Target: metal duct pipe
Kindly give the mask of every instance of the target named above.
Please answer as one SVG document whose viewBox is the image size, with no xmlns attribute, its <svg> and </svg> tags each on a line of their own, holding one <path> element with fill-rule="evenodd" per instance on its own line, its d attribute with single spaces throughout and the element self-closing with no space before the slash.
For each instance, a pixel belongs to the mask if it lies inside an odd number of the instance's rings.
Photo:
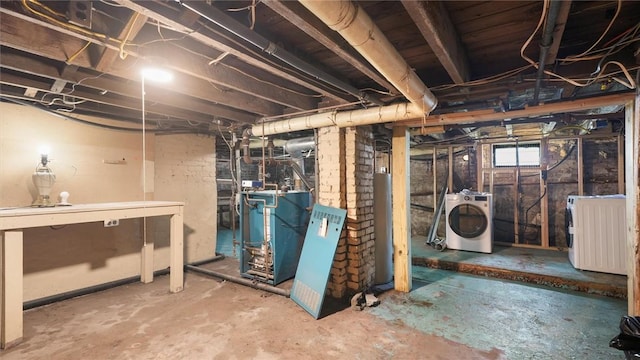
<svg viewBox="0 0 640 360">
<path fill-rule="evenodd" d="M 303 61 L 252 30 L 243 25 L 214 6 L 209 6 L 206 2 L 200 1 L 193 1 L 175 0 L 184 7 L 222 28 L 246 41 L 270 55 L 323 82 L 352 95 L 362 101 L 364 100 L 371 101 L 377 104 L 382 104 L 379 100 L 373 99 L 369 99 L 367 95 L 356 88 L 334 77 Z"/>
<path fill-rule="evenodd" d="M 246 164 L 251 164 L 252 160 L 250 154 L 250 138 L 249 140 L 250 132 L 248 128 L 243 131 L 241 145 L 243 149 L 243 159 Z"/>
<path fill-rule="evenodd" d="M 298 158 L 302 157 L 302 152 L 311 150 L 315 148 L 315 141 L 313 137 L 306 137 L 304 138 L 292 139 L 285 142 L 284 147 L 283 145 L 284 150 L 294 158 Z"/>
<path fill-rule="evenodd" d="M 413 119 L 421 119 L 424 115 L 422 109 L 411 103 L 404 103 L 366 109 L 349 111 L 337 113 L 331 112 L 310 115 L 296 118 L 253 125 L 250 129 L 250 134 L 257 136 L 264 136 L 311 129 L 330 126 L 347 127 L 408 120 Z"/>
<path fill-rule="evenodd" d="M 542 39 L 540 45 L 540 52 L 538 69 L 535 83 L 535 87 L 533 101 L 534 105 L 538 103 L 542 78 L 544 74 L 545 63 L 548 52 L 553 40 L 553 34 L 556 22 L 562 2 L 561 0 L 551 0 L 549 10 L 545 24 Z"/>
<path fill-rule="evenodd" d="M 373 21 L 361 7 L 349 0 L 333 1 L 324 1 L 302 0 L 299 2 L 313 13 L 328 26 L 339 33 L 397 89 L 412 103 L 424 113 L 428 115 L 437 106 L 437 100 L 433 94 L 411 68 Z"/>
</svg>

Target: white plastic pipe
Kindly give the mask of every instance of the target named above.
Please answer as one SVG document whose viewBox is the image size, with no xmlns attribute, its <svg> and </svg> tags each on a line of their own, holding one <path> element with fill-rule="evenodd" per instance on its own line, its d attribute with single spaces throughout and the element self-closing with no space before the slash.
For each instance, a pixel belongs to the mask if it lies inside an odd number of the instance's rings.
<svg viewBox="0 0 640 360">
<path fill-rule="evenodd" d="M 400 54 L 368 15 L 361 7 L 349 0 L 327 1 L 302 0 L 299 2 L 320 19 L 328 26 L 339 33 L 346 40 L 412 103 L 424 113 L 428 115 L 437 106 L 437 99 L 411 68 Z"/>
</svg>

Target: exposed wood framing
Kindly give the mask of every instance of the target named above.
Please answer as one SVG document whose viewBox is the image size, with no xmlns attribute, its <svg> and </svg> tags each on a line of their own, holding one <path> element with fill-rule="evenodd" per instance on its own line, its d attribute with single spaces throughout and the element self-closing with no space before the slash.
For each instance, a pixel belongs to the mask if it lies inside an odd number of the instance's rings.
<svg viewBox="0 0 640 360">
<path fill-rule="evenodd" d="M 617 148 L 618 152 L 617 156 L 618 168 L 618 194 L 625 194 L 625 143 L 624 136 L 621 134 L 617 136 Z"/>
<path fill-rule="evenodd" d="M 544 156 L 542 157 L 543 161 L 541 164 L 540 177 L 540 192 L 541 196 L 540 203 L 540 216 L 541 238 L 541 245 L 544 249 L 549 247 L 549 199 L 550 193 L 549 195 L 546 177 L 543 178 L 542 171 L 547 171 L 548 167 L 547 159 L 548 149 L 548 139 L 544 137 L 541 141 L 541 151 Z M 528 219 L 524 220 L 528 222 Z"/>
<path fill-rule="evenodd" d="M 625 162 L 626 176 L 626 203 L 627 225 L 627 242 L 628 258 L 627 265 L 628 311 L 629 315 L 640 316 L 640 246 L 640 143 L 640 95 L 637 94 L 634 101 L 626 102 L 625 111 L 625 148 L 626 158 Z"/>
<path fill-rule="evenodd" d="M 136 13 L 131 15 L 129 19 L 121 31 L 117 38 L 118 39 L 124 42 L 130 41 L 135 38 L 146 22 L 147 18 L 146 16 Z M 124 47 L 119 51 L 114 50 L 107 48 L 105 48 L 95 66 L 95 69 L 101 72 L 107 72 L 111 67 L 118 57 L 121 57 L 124 51 Z"/>
<path fill-rule="evenodd" d="M 578 165 L 577 172 L 577 177 L 578 195 L 584 195 L 584 158 L 583 141 L 582 137 L 577 137 L 577 167 Z"/>
<path fill-rule="evenodd" d="M 457 84 L 461 84 L 469 80 L 469 63 L 466 52 L 446 9 L 442 1 L 427 1 L 403 0 L 402 3 L 410 16 L 451 78 Z"/>
<path fill-rule="evenodd" d="M 606 106 L 623 104 L 633 99 L 634 93 L 624 93 L 566 101 L 529 107 L 521 110 L 516 110 L 505 112 L 496 112 L 492 110 L 483 110 L 471 111 L 464 113 L 456 113 L 433 115 L 427 116 L 425 120 L 422 118 L 397 122 L 396 125 L 402 125 L 410 127 L 422 127 L 426 122 L 427 126 L 468 124 L 479 123 L 489 121 L 538 116 L 550 115 L 567 112 L 581 111 Z"/>
<path fill-rule="evenodd" d="M 409 292 L 412 288 L 412 267 L 411 244 L 410 199 L 410 178 L 409 149 L 410 139 L 408 129 L 402 126 L 397 126 L 393 128 L 392 148 L 393 172 L 392 190 L 394 195 L 392 200 L 393 216 L 394 281 L 395 290 L 403 292 Z"/>
</svg>

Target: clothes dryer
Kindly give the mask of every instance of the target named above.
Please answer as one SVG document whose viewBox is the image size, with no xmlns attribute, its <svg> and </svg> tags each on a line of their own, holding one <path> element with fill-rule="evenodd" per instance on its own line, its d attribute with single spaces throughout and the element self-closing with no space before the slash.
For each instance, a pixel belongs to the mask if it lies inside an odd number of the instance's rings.
<svg viewBox="0 0 640 360">
<path fill-rule="evenodd" d="M 493 248 L 493 201 L 492 194 L 462 191 L 461 193 L 449 194 L 446 195 L 446 242 L 448 248 L 453 249 L 486 253 L 491 253 Z"/>
</svg>

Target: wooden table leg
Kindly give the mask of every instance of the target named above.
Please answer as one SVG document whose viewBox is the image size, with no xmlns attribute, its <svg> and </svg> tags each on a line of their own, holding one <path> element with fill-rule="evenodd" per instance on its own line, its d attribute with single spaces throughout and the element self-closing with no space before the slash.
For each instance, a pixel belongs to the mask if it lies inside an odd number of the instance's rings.
<svg viewBox="0 0 640 360">
<path fill-rule="evenodd" d="M 184 264 L 183 255 L 183 208 L 181 207 L 179 212 L 171 216 L 170 223 L 170 291 L 174 293 L 182 291 L 184 282 L 183 269 Z"/>
<path fill-rule="evenodd" d="M 10 231 L 0 232 L 1 239 L 0 250 L 0 257 L 2 276 L 0 282 L 0 304 L 1 308 L 0 321 L 0 348 L 5 349 L 12 345 L 20 342 L 23 335 L 23 232 L 19 229 Z"/>
</svg>

